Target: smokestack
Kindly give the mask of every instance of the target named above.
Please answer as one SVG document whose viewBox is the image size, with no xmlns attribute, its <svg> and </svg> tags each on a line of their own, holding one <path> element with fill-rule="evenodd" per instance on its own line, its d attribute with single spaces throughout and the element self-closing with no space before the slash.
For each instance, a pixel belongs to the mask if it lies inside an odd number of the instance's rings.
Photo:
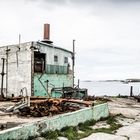
<svg viewBox="0 0 140 140">
<path fill-rule="evenodd" d="M 43 42 L 50 43 L 50 44 L 53 43 L 50 39 L 50 24 L 46 24 L 48 23 L 44 24 L 44 35 Z"/>
<path fill-rule="evenodd" d="M 44 24 L 44 40 L 47 39 L 45 40 L 50 40 L 50 24 Z"/>
</svg>

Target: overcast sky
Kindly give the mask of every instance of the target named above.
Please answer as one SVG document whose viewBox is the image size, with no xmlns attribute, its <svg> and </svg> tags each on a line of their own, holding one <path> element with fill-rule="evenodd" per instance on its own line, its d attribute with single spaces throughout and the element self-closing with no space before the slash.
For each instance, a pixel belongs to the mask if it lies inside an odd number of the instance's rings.
<svg viewBox="0 0 140 140">
<path fill-rule="evenodd" d="M 21 42 L 36 41 L 43 39 L 43 23 L 51 23 L 51 40 L 53 40 L 55 45 L 63 47 L 67 49 L 72 50 L 72 40 L 75 39 L 76 51 L 76 78 L 83 80 L 94 80 L 115 79 L 136 78 L 140 78 L 140 11 L 140 0 L 0 0 L 0 46 L 18 43 L 18 35 L 21 34 Z"/>
</svg>

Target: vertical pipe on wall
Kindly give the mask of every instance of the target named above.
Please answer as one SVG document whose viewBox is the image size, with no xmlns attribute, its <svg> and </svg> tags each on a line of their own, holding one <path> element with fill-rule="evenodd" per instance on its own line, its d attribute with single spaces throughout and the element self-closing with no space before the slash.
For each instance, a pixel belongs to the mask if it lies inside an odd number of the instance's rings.
<svg viewBox="0 0 140 140">
<path fill-rule="evenodd" d="M 8 94 L 8 53 L 10 50 L 7 45 L 6 54 L 6 98 Z"/>
<path fill-rule="evenodd" d="M 4 98 L 3 88 L 4 78 L 5 73 L 4 72 L 5 60 L 5 58 L 1 58 L 2 60 L 2 67 L 1 78 L 2 76 L 1 81 L 1 97 Z"/>
<path fill-rule="evenodd" d="M 34 96 L 34 46 L 32 45 L 34 45 L 32 41 L 31 45 L 30 49 L 31 47 L 31 96 Z"/>
<path fill-rule="evenodd" d="M 49 88 L 48 90 L 49 86 L 49 80 L 46 81 L 47 83 L 46 87 L 47 85 L 47 93 L 49 96 Z"/>
<path fill-rule="evenodd" d="M 73 40 L 73 54 L 72 59 L 73 63 L 72 61 L 72 66 L 73 78 L 73 86 L 74 88 L 74 83 L 75 73 L 74 69 L 75 70 L 74 68 L 75 64 L 75 40 Z"/>
<path fill-rule="evenodd" d="M 6 56 L 6 96 L 7 98 L 8 85 L 8 47 L 7 45 Z"/>
</svg>

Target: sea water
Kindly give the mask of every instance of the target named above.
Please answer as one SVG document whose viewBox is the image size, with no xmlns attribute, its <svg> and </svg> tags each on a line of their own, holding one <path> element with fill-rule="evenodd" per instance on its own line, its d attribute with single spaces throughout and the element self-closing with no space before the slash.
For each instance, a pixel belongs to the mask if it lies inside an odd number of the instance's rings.
<svg viewBox="0 0 140 140">
<path fill-rule="evenodd" d="M 128 95 L 129 97 L 130 93 L 130 87 L 133 86 L 133 94 L 136 95 L 140 94 L 140 82 L 137 82 L 133 83 L 133 82 L 126 84 L 125 82 L 125 84 L 121 82 L 115 81 L 112 82 L 108 81 L 110 82 L 106 81 L 90 81 L 92 82 L 81 81 L 80 84 L 80 88 L 87 88 L 88 90 L 88 94 L 90 95 L 101 96 L 105 95 L 110 96 L 116 96 L 120 94 L 121 95 Z"/>
</svg>

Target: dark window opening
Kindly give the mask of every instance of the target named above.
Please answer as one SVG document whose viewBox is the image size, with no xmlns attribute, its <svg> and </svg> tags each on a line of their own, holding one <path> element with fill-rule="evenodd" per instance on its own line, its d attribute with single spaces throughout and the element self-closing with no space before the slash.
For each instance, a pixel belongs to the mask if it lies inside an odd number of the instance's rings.
<svg viewBox="0 0 140 140">
<path fill-rule="evenodd" d="M 46 57 L 46 54 L 44 53 L 34 52 L 34 72 L 38 72 L 41 73 L 45 71 L 46 58 L 45 60 Z"/>
<path fill-rule="evenodd" d="M 64 63 L 68 63 L 68 57 L 64 57 Z"/>
<path fill-rule="evenodd" d="M 54 62 L 58 62 L 58 56 L 54 55 Z"/>
</svg>

